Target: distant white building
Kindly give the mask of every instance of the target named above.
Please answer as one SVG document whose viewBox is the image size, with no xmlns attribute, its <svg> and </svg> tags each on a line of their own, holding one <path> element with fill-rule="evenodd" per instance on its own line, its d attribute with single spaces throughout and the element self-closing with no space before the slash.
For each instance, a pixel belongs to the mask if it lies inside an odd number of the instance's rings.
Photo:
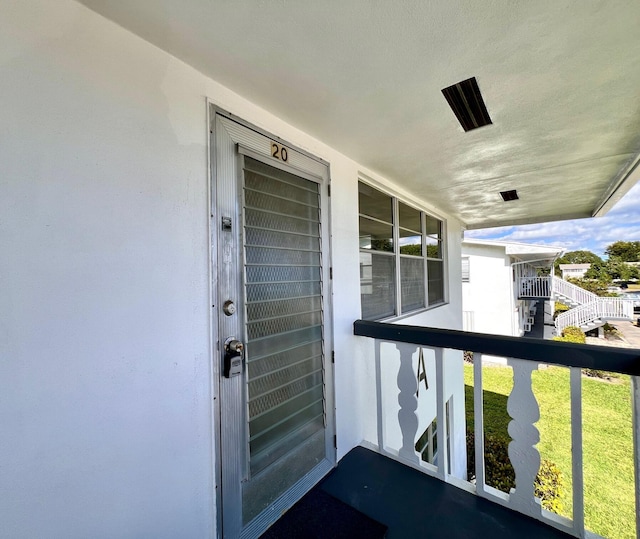
<svg viewBox="0 0 640 539">
<path fill-rule="evenodd" d="M 553 261 L 563 252 L 563 248 L 510 242 L 465 239 L 462 244 L 463 309 L 465 330 L 486 333 L 513 336 L 521 336 L 531 329 L 531 313 L 537 300 L 518 298 L 517 276 L 527 275 L 535 276 L 541 268 L 551 269 Z"/>
<path fill-rule="evenodd" d="M 586 263 L 582 264 L 560 264 L 559 266 L 562 272 L 562 279 L 565 280 L 579 278 L 583 278 L 588 270 L 590 269 L 591 265 L 590 263 Z"/>
</svg>

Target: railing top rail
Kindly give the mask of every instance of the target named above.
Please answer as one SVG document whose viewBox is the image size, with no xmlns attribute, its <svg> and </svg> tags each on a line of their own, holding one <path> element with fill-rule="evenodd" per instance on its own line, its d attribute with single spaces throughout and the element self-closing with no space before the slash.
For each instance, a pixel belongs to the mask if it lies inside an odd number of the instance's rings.
<svg viewBox="0 0 640 539">
<path fill-rule="evenodd" d="M 553 285 L 556 291 L 565 290 L 563 291 L 571 290 L 582 297 L 594 299 L 600 297 L 596 294 L 580 287 L 561 278 L 553 275 L 552 279 Z"/>
<path fill-rule="evenodd" d="M 402 342 L 431 347 L 448 348 L 460 350 L 466 350 L 503 357 L 510 357 L 563 366 L 586 368 L 639 376 L 640 372 L 640 350 L 571 343 L 522 337 L 512 337 L 417 326 L 404 325 L 358 320 L 354 322 L 354 335 L 369 337 L 385 341 Z"/>
</svg>

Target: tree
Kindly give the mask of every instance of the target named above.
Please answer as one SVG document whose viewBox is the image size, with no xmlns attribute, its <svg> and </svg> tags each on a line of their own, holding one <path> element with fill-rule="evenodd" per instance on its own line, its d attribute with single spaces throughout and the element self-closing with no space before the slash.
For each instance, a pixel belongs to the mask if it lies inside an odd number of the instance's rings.
<svg viewBox="0 0 640 539">
<path fill-rule="evenodd" d="M 605 254 L 610 258 L 616 258 L 622 262 L 635 262 L 640 261 L 640 241 L 633 241 L 629 242 L 625 241 L 618 241 L 609 245 L 605 251 Z"/>
<path fill-rule="evenodd" d="M 568 282 L 580 287 L 599 296 L 615 296 L 615 294 L 612 294 L 607 291 L 607 286 L 611 283 L 606 281 L 585 279 L 568 279 Z"/>
<path fill-rule="evenodd" d="M 606 289 L 614 280 L 627 281 L 640 278 L 640 271 L 635 267 L 631 266 L 626 263 L 631 258 L 635 257 L 640 258 L 640 242 L 629 242 L 619 241 L 610 245 L 607 249 L 608 259 L 604 261 L 592 252 L 584 250 L 570 252 L 555 261 L 556 274 L 560 274 L 559 264 L 592 264 L 584 275 L 584 279 L 569 279 L 575 284 L 599 295 L 606 295 Z M 621 253 L 621 256 L 613 253 Z"/>
<path fill-rule="evenodd" d="M 561 274 L 559 267 L 560 264 L 583 264 L 587 263 L 594 264 L 602 264 L 603 262 L 601 258 L 592 252 L 585 250 L 579 250 L 566 253 L 565 255 L 557 259 L 555 263 L 555 270 L 556 274 Z"/>
<path fill-rule="evenodd" d="M 584 276 L 585 279 L 595 280 L 610 283 L 612 279 L 607 266 L 608 262 L 598 262 L 592 263 L 591 267 L 587 271 Z"/>
<path fill-rule="evenodd" d="M 401 245 L 400 248 L 400 253 L 403 254 L 411 255 L 416 256 L 421 256 L 422 254 L 422 250 L 421 245 L 415 245 L 411 244 L 413 245 Z"/>
<path fill-rule="evenodd" d="M 638 278 L 638 268 L 629 265 L 618 257 L 610 256 L 605 265 L 606 271 L 612 280 L 619 280 L 626 281 L 636 279 Z"/>
</svg>

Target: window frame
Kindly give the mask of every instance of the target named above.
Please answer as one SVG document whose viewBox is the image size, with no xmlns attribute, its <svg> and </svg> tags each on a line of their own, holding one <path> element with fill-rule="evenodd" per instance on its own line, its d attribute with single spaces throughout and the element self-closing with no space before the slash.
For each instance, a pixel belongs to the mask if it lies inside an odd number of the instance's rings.
<svg viewBox="0 0 640 539">
<path fill-rule="evenodd" d="M 377 184 L 358 178 L 358 186 L 361 184 L 391 199 L 392 207 L 391 217 L 393 252 L 370 249 L 359 247 L 358 254 L 380 255 L 394 257 L 394 283 L 395 297 L 394 314 L 369 319 L 378 321 L 389 320 L 397 320 L 448 304 L 449 282 L 447 268 L 447 221 L 436 213 L 407 200 L 388 189 L 382 188 Z M 423 261 L 424 305 L 415 309 L 403 311 L 402 300 L 401 262 L 403 258 Z M 400 253 L 400 229 L 414 231 L 406 227 L 402 227 L 400 223 L 400 203 L 420 213 L 422 254 L 421 256 Z M 429 303 L 429 275 L 428 268 L 429 262 L 440 263 L 442 274 L 442 299 L 432 304 Z M 429 257 L 427 247 L 431 244 L 427 241 L 435 236 L 427 232 L 427 216 L 439 222 L 440 228 L 438 238 L 439 258 Z M 360 201 L 358 200 L 358 230 L 360 238 L 360 219 L 364 218 L 369 220 L 381 221 L 375 217 L 361 212 Z M 362 280 L 359 288 L 362 292 Z"/>
<path fill-rule="evenodd" d="M 462 259 L 461 269 L 462 283 L 470 283 L 470 271 L 471 267 L 470 260 L 470 256 L 466 255 L 463 255 L 461 261 Z"/>
</svg>

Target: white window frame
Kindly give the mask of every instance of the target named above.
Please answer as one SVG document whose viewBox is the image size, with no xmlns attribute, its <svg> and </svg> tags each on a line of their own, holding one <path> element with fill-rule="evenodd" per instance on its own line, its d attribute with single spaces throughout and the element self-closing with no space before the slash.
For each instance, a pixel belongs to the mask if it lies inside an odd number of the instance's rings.
<svg viewBox="0 0 640 539">
<path fill-rule="evenodd" d="M 462 282 L 465 283 L 469 283 L 470 281 L 470 257 L 468 256 L 463 256 L 462 259 L 461 274 L 462 272 Z"/>
<path fill-rule="evenodd" d="M 373 254 L 394 257 L 395 303 L 395 314 L 375 319 L 374 320 L 393 320 L 417 314 L 447 304 L 448 300 L 447 246 L 447 221 L 433 212 L 408 201 L 374 183 L 359 178 L 358 182 L 392 199 L 392 239 L 394 247 L 393 252 L 377 251 L 370 249 L 359 249 L 359 253 Z M 403 313 L 402 306 L 401 272 L 400 261 L 402 257 L 420 259 L 424 261 L 423 269 L 424 273 L 423 279 L 424 283 L 424 306 Z M 399 204 L 401 203 L 421 213 L 422 256 L 420 257 L 400 253 L 400 243 Z M 442 300 L 436 303 L 429 304 L 428 261 L 441 263 L 442 271 Z M 439 250 L 440 258 L 427 257 L 427 240 L 428 236 L 426 225 L 427 215 L 440 222 Z M 361 213 L 359 208 L 358 216 L 373 219 L 369 215 Z"/>
</svg>

